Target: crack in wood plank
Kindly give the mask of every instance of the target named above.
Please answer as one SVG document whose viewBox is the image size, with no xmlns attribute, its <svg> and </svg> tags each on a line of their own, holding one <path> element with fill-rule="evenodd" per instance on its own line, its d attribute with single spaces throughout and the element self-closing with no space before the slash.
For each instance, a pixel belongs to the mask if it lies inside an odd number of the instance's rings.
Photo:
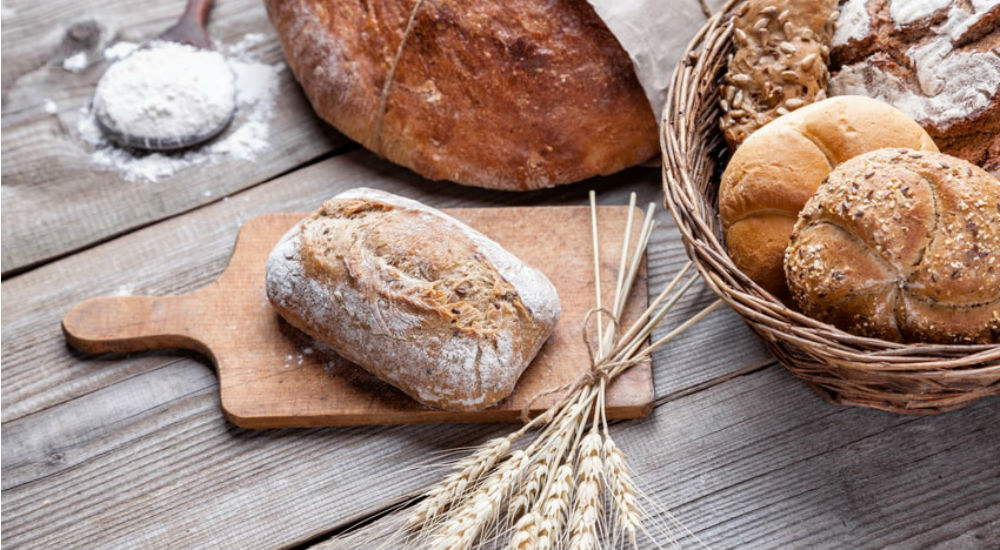
<svg viewBox="0 0 1000 550">
<path fill-rule="evenodd" d="M 708 380 L 698 384 L 657 397 L 654 403 L 654 407 L 663 405 L 670 402 L 707 389 L 740 377 L 755 373 L 778 363 L 772 358 Z"/>
</svg>

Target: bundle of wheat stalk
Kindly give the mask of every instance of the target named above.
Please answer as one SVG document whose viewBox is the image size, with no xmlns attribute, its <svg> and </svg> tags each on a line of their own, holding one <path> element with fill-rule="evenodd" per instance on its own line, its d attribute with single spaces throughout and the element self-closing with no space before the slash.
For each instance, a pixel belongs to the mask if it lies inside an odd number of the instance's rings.
<svg viewBox="0 0 1000 550">
<path fill-rule="evenodd" d="M 601 303 L 595 194 L 590 193 L 597 303 L 584 320 L 584 337 L 591 355 L 591 369 L 576 382 L 558 390 L 565 395 L 554 405 L 507 436 L 492 439 L 455 464 L 449 474 L 425 494 L 406 519 L 406 527 L 415 546 L 440 550 L 466 550 L 476 546 L 529 550 L 564 548 L 588 550 L 623 546 L 637 548 L 640 536 L 653 537 L 646 526 L 638 492 L 624 454 L 610 435 L 605 409 L 605 389 L 611 380 L 720 306 L 718 300 L 650 345 L 643 345 L 681 295 L 698 279 L 694 273 L 681 285 L 692 264 L 686 264 L 633 325 L 624 330 L 617 324 L 631 290 L 653 227 L 654 204 L 650 204 L 634 250 L 628 260 L 636 196 L 631 197 L 613 303 L 609 311 Z M 531 441 L 519 447 L 522 439 Z"/>
</svg>

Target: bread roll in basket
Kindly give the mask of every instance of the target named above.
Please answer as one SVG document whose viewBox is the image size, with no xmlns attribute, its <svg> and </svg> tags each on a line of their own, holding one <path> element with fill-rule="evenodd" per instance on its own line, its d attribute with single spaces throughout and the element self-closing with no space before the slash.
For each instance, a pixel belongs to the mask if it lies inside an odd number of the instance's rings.
<svg viewBox="0 0 1000 550">
<path fill-rule="evenodd" d="M 554 2 L 421 0 L 394 1 L 266 0 L 268 14 L 278 33 L 287 61 L 319 116 L 368 149 L 429 178 L 495 189 L 530 190 L 616 172 L 651 158 L 658 152 L 655 117 L 626 52 L 585 0 L 559 0 Z"/>
<path fill-rule="evenodd" d="M 978 398 L 1000 393 L 1000 344 L 968 345 L 907 344 L 853 335 L 791 309 L 738 270 L 724 248 L 717 199 L 721 172 L 730 156 L 719 127 L 719 80 L 726 68 L 726 57 L 732 50 L 730 16 L 741 6 L 743 0 L 731 0 L 698 31 L 677 67 L 662 115 L 663 178 L 665 201 L 676 221 L 687 252 L 711 289 L 746 320 L 781 364 L 832 402 L 904 413 L 931 414 L 958 408 Z"/>
</svg>

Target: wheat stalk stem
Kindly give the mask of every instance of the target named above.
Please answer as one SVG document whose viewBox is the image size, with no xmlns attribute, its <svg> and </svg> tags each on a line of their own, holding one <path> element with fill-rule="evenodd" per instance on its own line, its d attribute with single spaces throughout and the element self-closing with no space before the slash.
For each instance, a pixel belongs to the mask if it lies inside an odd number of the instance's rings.
<svg viewBox="0 0 1000 550">
<path fill-rule="evenodd" d="M 625 279 L 628 247 L 630 242 L 637 196 L 636 192 L 631 192 L 629 199 L 628 212 L 621 250 L 619 268 L 614 295 L 615 299 L 612 311 L 618 316 L 624 301 L 623 294 Z"/>
<path fill-rule="evenodd" d="M 597 327 L 598 357 L 601 357 L 603 353 L 603 339 L 602 318 L 600 312 L 602 305 L 599 251 L 599 244 L 598 229 L 596 215 L 596 193 L 592 189 L 589 193 L 591 220 L 592 237 L 593 259 L 596 305 L 597 312 Z"/>
<path fill-rule="evenodd" d="M 640 358 L 648 355 L 664 344 L 670 341 L 711 313 L 718 308 L 723 305 L 722 300 L 717 300 L 683 323 L 633 357 Z"/>
<path fill-rule="evenodd" d="M 641 324 L 637 323 L 632 326 L 637 328 L 634 332 L 630 329 L 628 334 L 620 340 L 618 348 L 612 352 L 615 358 L 627 358 L 639 347 L 643 344 L 651 333 L 698 278 L 698 275 L 692 275 L 676 292 L 669 296 L 669 300 L 649 319 Z M 661 302 L 660 297 L 666 298 L 676 286 L 677 278 L 658 296 L 657 302 Z"/>
</svg>

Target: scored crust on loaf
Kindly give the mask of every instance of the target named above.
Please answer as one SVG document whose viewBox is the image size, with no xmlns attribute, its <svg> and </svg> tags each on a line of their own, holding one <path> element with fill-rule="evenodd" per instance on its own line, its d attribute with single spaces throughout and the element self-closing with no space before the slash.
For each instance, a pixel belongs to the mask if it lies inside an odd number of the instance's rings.
<svg viewBox="0 0 1000 550">
<path fill-rule="evenodd" d="M 1000 343 L 1000 181 L 971 163 L 948 155 L 903 149 L 884 149 L 853 158 L 835 169 L 802 211 L 785 256 L 785 269 L 795 302 L 806 314 L 852 333 L 895 341 L 941 343 Z"/>
<path fill-rule="evenodd" d="M 933 137 L 942 151 L 978 164 L 995 175 L 1000 175 L 1000 0 L 847 0 L 832 43 L 832 75 L 828 89 L 831 95 L 859 94 L 879 98 L 897 107 L 918 121 Z"/>
<path fill-rule="evenodd" d="M 290 66 L 318 116 L 370 150 L 431 179 L 499 189 L 530 190 L 612 173 L 647 160 L 659 152 L 655 117 L 626 52 L 587 2 L 570 0 L 552 2 L 427 0 L 389 1 L 266 0 L 267 9 Z"/>
<path fill-rule="evenodd" d="M 789 298 L 782 262 L 791 231 L 799 212 L 823 180 L 836 165 L 864 152 L 891 146 L 937 151 L 933 141 L 913 120 L 898 110 L 878 100 L 857 96 L 844 96 L 828 99 L 803 107 L 766 125 L 753 134 L 736 150 L 722 177 L 719 192 L 719 212 L 728 253 L 737 267 L 766 290 L 783 301 Z"/>
<path fill-rule="evenodd" d="M 560 313 L 558 295 L 544 274 L 526 265 L 496 243 L 453 218 L 417 202 L 372 189 L 354 189 L 327 201 L 316 214 L 293 227 L 280 241 L 267 261 L 267 293 L 274 307 L 291 324 L 426 405 L 453 410 L 475 410 L 484 408 L 511 394 L 517 379 L 551 333 Z"/>
</svg>

